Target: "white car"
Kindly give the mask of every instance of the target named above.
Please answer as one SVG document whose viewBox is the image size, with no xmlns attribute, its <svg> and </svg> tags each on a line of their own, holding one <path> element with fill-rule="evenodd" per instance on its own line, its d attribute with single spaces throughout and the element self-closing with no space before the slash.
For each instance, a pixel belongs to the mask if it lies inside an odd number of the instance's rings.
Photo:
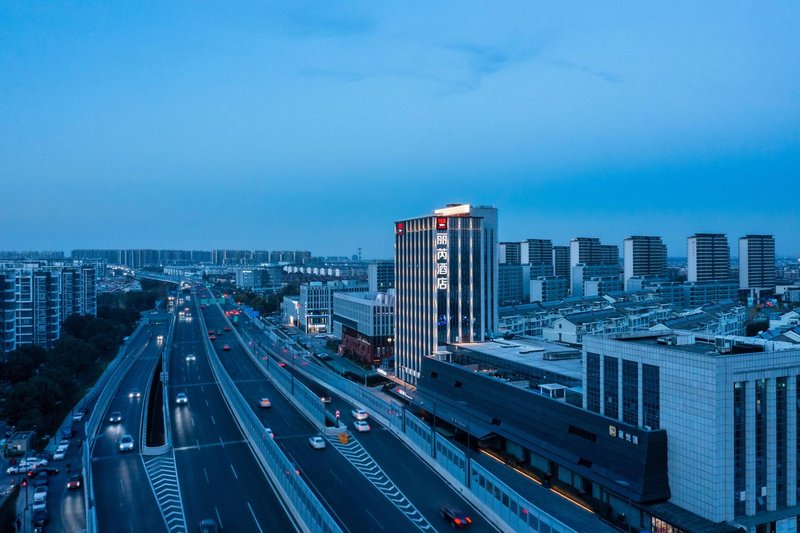
<svg viewBox="0 0 800 533">
<path fill-rule="evenodd" d="M 41 466 L 45 466 L 48 464 L 48 460 L 36 457 L 26 458 L 19 462 L 20 466 L 25 465 L 29 467 L 37 468 Z"/>
<path fill-rule="evenodd" d="M 324 449 L 326 446 L 326 442 L 322 436 L 317 435 L 309 438 L 309 443 L 312 448 L 317 449 Z"/>
<path fill-rule="evenodd" d="M 83 411 L 79 411 L 73 415 L 72 420 L 75 422 L 80 422 L 83 420 L 84 416 L 84 412 Z"/>
<path fill-rule="evenodd" d="M 362 420 L 356 420 L 353 424 L 354 429 L 355 429 L 360 432 L 367 432 L 371 429 L 369 425 L 366 421 Z"/>
<path fill-rule="evenodd" d="M 119 451 L 121 452 L 132 451 L 134 448 L 134 442 L 133 438 L 130 434 L 126 434 L 120 439 L 119 444 Z"/>
<path fill-rule="evenodd" d="M 267 434 L 269 437 L 274 439 L 274 434 L 272 430 L 268 427 L 265 427 L 265 430 Z"/>
<path fill-rule="evenodd" d="M 45 502 L 47 498 L 48 492 L 48 486 L 40 486 L 35 488 L 34 493 L 34 503 Z"/>
<path fill-rule="evenodd" d="M 366 420 L 369 416 L 367 412 L 361 409 L 355 409 L 351 411 L 352 416 L 357 420 Z"/>
<path fill-rule="evenodd" d="M 194 362 L 196 361 L 196 357 L 195 354 L 188 354 L 187 356 L 186 354 L 185 361 L 188 362 Z"/>
<path fill-rule="evenodd" d="M 186 394 L 187 393 L 182 392 L 177 394 L 176 399 L 176 404 L 180 405 L 187 404 L 188 404 L 188 398 Z"/>
<path fill-rule="evenodd" d="M 67 448 L 58 448 L 53 454 L 53 460 L 63 460 L 65 457 L 65 453 L 66 455 Z"/>
</svg>

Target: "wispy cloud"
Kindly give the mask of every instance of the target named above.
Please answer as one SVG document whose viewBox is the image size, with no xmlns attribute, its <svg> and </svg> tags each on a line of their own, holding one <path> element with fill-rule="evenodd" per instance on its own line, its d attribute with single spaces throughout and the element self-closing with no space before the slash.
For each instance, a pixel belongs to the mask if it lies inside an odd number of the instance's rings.
<svg viewBox="0 0 800 533">
<path fill-rule="evenodd" d="M 621 77 L 617 74 L 609 71 L 593 69 L 593 67 L 583 64 L 579 64 L 564 60 L 556 59 L 551 62 L 552 65 L 564 69 L 576 71 L 601 79 L 603 81 L 610 83 L 618 83 L 622 81 Z"/>
</svg>

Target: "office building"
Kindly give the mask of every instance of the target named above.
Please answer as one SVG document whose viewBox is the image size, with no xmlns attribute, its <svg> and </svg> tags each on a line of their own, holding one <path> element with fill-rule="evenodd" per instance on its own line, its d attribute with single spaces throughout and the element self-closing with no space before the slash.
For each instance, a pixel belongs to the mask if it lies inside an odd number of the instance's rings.
<svg viewBox="0 0 800 533">
<path fill-rule="evenodd" d="M 751 296 L 756 297 L 763 291 L 773 292 L 776 286 L 776 264 L 774 235 L 748 235 L 739 239 L 739 289 L 749 290 Z"/>
<path fill-rule="evenodd" d="M 666 430 L 669 442 L 668 451 L 670 506 L 660 506 L 661 518 L 674 526 L 684 509 L 715 523 L 725 522 L 748 531 L 796 531 L 800 485 L 797 444 L 800 391 L 800 349 L 796 345 L 748 337 L 708 336 L 673 330 L 647 334 L 640 332 L 609 337 L 588 337 L 584 339 L 583 351 L 585 370 L 585 408 L 614 420 L 649 431 L 660 429 Z"/>
<path fill-rule="evenodd" d="M 570 246 L 553 246 L 552 258 L 553 270 L 553 275 L 568 278 L 570 277 Z"/>
<path fill-rule="evenodd" d="M 490 339 L 497 332 L 498 282 L 498 217 L 496 208 L 454 204 L 434 211 L 433 215 L 397 221 L 395 225 L 396 349 L 395 359 L 397 376 L 407 382 L 416 383 L 419 377 L 422 359 L 433 354 L 442 346 L 449 342 L 476 342 Z"/>
<path fill-rule="evenodd" d="M 281 267 L 275 266 L 270 267 L 241 267 L 236 270 L 236 287 L 257 292 L 276 291 L 281 288 L 283 271 Z"/>
<path fill-rule="evenodd" d="M 333 297 L 335 293 L 368 292 L 368 284 L 350 280 L 343 281 L 315 282 L 304 283 L 300 287 L 298 314 L 299 326 L 307 333 L 318 334 L 333 332 Z"/>
<path fill-rule="evenodd" d="M 731 275 L 730 268 L 730 251 L 727 238 L 724 234 L 699 233 L 687 238 L 687 256 L 688 260 L 687 281 L 692 282 L 717 281 L 730 279 Z"/>
<path fill-rule="evenodd" d="M 368 265 L 368 279 L 369 291 L 374 293 L 387 291 L 394 288 L 394 261 L 374 261 Z"/>
<path fill-rule="evenodd" d="M 13 270 L 8 270 L 0 269 L 0 354 L 12 351 L 16 348 L 16 300 L 15 296 L 16 280 L 16 276 Z"/>
<path fill-rule="evenodd" d="M 665 278 L 667 271 L 667 250 L 660 237 L 654 236 L 632 236 L 625 239 L 623 244 L 624 266 L 624 277 L 625 290 L 633 290 L 629 285 L 630 278 L 639 277 L 644 279 L 651 278 Z"/>
<path fill-rule="evenodd" d="M 338 292 L 333 295 L 333 334 L 342 340 L 341 347 L 345 355 L 353 356 L 370 365 L 380 366 L 382 361 L 389 359 L 394 355 L 394 294 L 391 290 L 387 293 L 383 292 L 349 293 Z"/>
</svg>

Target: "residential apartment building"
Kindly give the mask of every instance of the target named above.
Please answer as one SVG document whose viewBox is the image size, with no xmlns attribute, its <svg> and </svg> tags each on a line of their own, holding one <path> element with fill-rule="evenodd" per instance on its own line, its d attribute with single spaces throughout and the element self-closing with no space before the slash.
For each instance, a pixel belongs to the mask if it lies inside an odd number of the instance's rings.
<svg viewBox="0 0 800 533">
<path fill-rule="evenodd" d="M 774 235 L 748 235 L 739 239 L 739 289 L 748 290 L 751 296 L 756 297 L 763 291 L 773 292 L 776 286 L 776 264 Z"/>
<path fill-rule="evenodd" d="M 0 354 L 12 351 L 16 348 L 16 276 L 13 270 L 5 270 L 0 267 Z"/>
<path fill-rule="evenodd" d="M 277 265 L 270 267 L 243 267 L 236 269 L 236 284 L 237 288 L 252 290 L 256 292 L 275 291 L 281 288 L 283 273 L 283 269 Z"/>
<path fill-rule="evenodd" d="M 544 302 L 559 301 L 567 297 L 569 293 L 569 278 L 561 276 L 541 276 L 530 280 L 530 302 Z"/>
<path fill-rule="evenodd" d="M 530 296 L 530 274 L 531 266 L 526 264 L 498 264 L 498 297 L 499 305 L 513 305 L 522 303 L 528 301 Z"/>
<path fill-rule="evenodd" d="M 625 239 L 623 246 L 625 290 L 633 290 L 629 286 L 629 280 L 633 277 L 662 279 L 667 275 L 667 250 L 660 237 L 654 236 L 632 236 Z"/>
<path fill-rule="evenodd" d="M 393 261 L 374 261 L 368 265 L 368 279 L 369 291 L 374 293 L 381 292 L 386 292 L 394 288 L 394 272 L 395 270 Z"/>
<path fill-rule="evenodd" d="M 568 278 L 570 277 L 571 264 L 570 257 L 570 246 L 553 246 L 552 265 L 553 263 L 553 275 Z"/>
<path fill-rule="evenodd" d="M 698 282 L 728 280 L 731 276 L 730 265 L 730 250 L 727 238 L 724 234 L 699 233 L 687 238 L 687 256 L 688 260 L 687 281 L 692 282 Z"/>
<path fill-rule="evenodd" d="M 482 341 L 492 337 L 498 326 L 498 217 L 496 208 L 454 204 L 434 211 L 432 215 L 395 222 L 396 349 L 395 360 L 397 377 L 414 385 L 420 376 L 422 358 L 430 355 L 449 342 L 463 342 Z"/>
</svg>

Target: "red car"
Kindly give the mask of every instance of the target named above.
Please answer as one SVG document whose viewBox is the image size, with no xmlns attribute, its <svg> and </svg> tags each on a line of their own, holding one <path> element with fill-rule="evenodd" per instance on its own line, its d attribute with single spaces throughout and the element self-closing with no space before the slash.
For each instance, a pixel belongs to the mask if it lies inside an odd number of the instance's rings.
<svg viewBox="0 0 800 533">
<path fill-rule="evenodd" d="M 213 335 L 213 334 L 209 336 L 209 339 L 212 341 L 216 340 L 216 335 Z"/>
<path fill-rule="evenodd" d="M 223 345 L 223 351 L 228 351 L 230 350 L 230 346 L 226 344 L 227 345 Z"/>
</svg>

